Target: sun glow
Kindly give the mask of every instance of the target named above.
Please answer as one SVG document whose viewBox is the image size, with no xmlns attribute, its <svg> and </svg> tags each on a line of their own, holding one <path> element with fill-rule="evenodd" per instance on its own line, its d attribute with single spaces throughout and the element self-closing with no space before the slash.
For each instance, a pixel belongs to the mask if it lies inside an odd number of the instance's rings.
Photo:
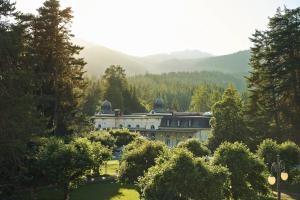
<svg viewBox="0 0 300 200">
<path fill-rule="evenodd" d="M 154 53 L 165 52 L 188 49 L 198 49 L 215 54 L 225 54 L 249 48 L 250 44 L 249 38 L 255 29 L 265 29 L 268 16 L 273 16 L 277 7 L 285 5 L 292 8 L 300 5 L 300 1 L 292 0 L 263 1 L 259 0 L 228 0 L 224 1 L 218 0 L 87 0 L 83 1 L 75 0 L 61 0 L 62 7 L 71 6 L 74 12 L 74 17 L 73 31 L 77 38 L 92 42 L 130 54 L 137 55 L 145 55 Z M 17 8 L 26 12 L 31 12 L 42 5 L 43 0 L 17 0 Z"/>
</svg>

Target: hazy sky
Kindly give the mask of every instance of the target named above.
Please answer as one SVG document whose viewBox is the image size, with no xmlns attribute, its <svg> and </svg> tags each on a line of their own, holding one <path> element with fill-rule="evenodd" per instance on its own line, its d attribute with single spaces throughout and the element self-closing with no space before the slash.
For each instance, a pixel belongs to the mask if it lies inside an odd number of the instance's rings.
<svg viewBox="0 0 300 200">
<path fill-rule="evenodd" d="M 277 7 L 286 5 L 289 8 L 294 8 L 300 6 L 300 0 L 60 0 L 63 7 L 70 6 L 73 8 L 75 19 L 74 17 L 72 29 L 76 37 L 88 41 L 92 42 L 133 55 L 139 56 L 157 53 L 189 49 L 197 49 L 217 55 L 231 53 L 240 50 L 248 49 L 251 45 L 249 38 L 256 29 L 265 29 L 268 21 L 268 17 L 274 15 Z M 33 12 L 42 5 L 43 0 L 16 0 L 18 9 L 25 12 Z"/>
</svg>

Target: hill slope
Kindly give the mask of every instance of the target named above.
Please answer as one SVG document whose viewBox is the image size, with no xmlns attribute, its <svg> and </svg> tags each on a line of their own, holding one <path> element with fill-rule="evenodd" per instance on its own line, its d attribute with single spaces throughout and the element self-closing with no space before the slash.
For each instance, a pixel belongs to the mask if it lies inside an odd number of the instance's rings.
<svg viewBox="0 0 300 200">
<path fill-rule="evenodd" d="M 106 68 L 112 65 L 121 65 L 126 71 L 127 75 L 132 75 L 143 74 L 147 72 L 156 74 L 172 72 L 180 72 L 203 71 L 203 70 L 210 71 L 217 71 L 227 73 L 240 73 L 244 74 L 248 73 L 250 69 L 248 65 L 251 51 L 247 50 L 227 55 L 219 56 L 215 56 L 196 50 L 189 50 L 174 52 L 167 54 L 157 54 L 144 57 L 138 57 L 129 55 L 98 45 L 78 40 L 76 43 L 85 47 L 81 53 L 80 56 L 84 58 L 87 63 L 86 68 L 87 74 L 90 75 L 98 76 L 104 72 Z"/>
</svg>

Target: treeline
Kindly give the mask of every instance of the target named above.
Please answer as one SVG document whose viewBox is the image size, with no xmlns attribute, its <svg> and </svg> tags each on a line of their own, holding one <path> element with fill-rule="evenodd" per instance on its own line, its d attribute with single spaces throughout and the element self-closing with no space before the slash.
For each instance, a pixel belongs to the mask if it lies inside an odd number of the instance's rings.
<svg viewBox="0 0 300 200">
<path fill-rule="evenodd" d="M 201 72 L 175 72 L 158 75 L 159 74 L 149 74 L 141 75 L 130 77 L 128 79 L 129 84 L 135 86 L 137 95 L 148 109 L 151 108 L 154 101 L 157 97 L 161 97 L 164 101 L 166 109 L 181 111 L 194 110 L 193 106 L 191 106 L 192 97 L 197 91 L 199 86 L 206 85 L 202 87 L 211 88 L 206 91 L 208 96 L 211 95 L 210 91 L 222 91 L 221 87 L 222 88 L 226 88 L 229 84 L 233 84 L 240 92 L 244 93 L 246 90 L 246 81 L 242 75 L 238 75 L 226 74 L 219 72 L 213 72 L 203 71 Z M 204 110 L 196 110 L 199 111 L 206 111 Z"/>
</svg>

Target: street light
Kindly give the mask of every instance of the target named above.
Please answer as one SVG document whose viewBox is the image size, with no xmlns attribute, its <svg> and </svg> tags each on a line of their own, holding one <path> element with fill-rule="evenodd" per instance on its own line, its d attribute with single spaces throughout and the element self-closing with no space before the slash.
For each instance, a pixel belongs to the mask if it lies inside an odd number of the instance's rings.
<svg viewBox="0 0 300 200">
<path fill-rule="evenodd" d="M 286 181 L 288 178 L 288 174 L 289 173 L 285 172 L 285 166 L 282 160 L 280 160 L 280 158 L 279 154 L 277 154 L 277 158 L 276 162 L 272 163 L 271 169 L 271 173 L 274 172 L 276 173 L 276 178 L 273 176 L 272 175 L 268 177 L 268 182 L 270 185 L 274 185 L 276 182 L 277 179 L 277 199 L 279 200 L 281 199 L 280 186 L 280 178 L 284 181 Z"/>
</svg>

